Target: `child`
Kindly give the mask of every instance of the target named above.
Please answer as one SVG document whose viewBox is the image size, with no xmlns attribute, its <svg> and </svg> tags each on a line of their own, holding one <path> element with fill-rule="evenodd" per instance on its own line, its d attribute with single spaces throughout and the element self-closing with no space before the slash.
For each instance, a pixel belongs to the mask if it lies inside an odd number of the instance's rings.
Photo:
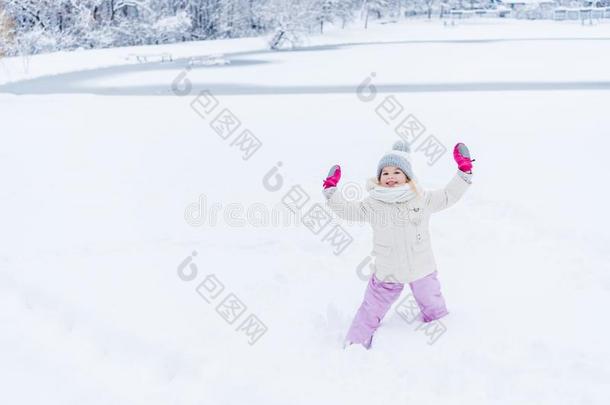
<svg viewBox="0 0 610 405">
<path fill-rule="evenodd" d="M 404 283 L 408 283 L 421 311 L 422 321 L 428 322 L 441 318 L 448 313 L 440 288 L 428 227 L 431 214 L 449 207 L 461 198 L 471 183 L 472 161 L 467 147 L 461 143 L 456 144 L 453 154 L 459 170 L 444 189 L 420 191 L 415 183 L 409 155 L 409 146 L 399 140 L 379 161 L 376 178 L 372 178 L 367 181 L 369 196 L 362 201 L 348 201 L 336 187 L 342 173 L 338 165 L 333 166 L 323 184 L 327 205 L 340 217 L 346 220 L 369 222 L 373 229 L 373 241 L 374 271 L 369 280 L 362 304 L 358 310 L 345 339 L 344 347 L 356 343 L 370 349 L 373 336 L 391 305 L 396 301 L 404 287 Z"/>
</svg>

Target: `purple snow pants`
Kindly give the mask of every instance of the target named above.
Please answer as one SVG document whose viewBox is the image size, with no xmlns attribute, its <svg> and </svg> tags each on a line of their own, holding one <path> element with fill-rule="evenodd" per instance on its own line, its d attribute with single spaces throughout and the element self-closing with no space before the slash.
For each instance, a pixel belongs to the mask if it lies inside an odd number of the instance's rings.
<svg viewBox="0 0 610 405">
<path fill-rule="evenodd" d="M 346 337 L 346 344 L 361 344 L 369 350 L 371 346 L 373 335 L 390 307 L 399 297 L 404 287 L 403 283 L 381 282 L 373 274 L 370 279 L 361 305 L 357 312 Z M 437 271 L 429 275 L 409 283 L 413 295 L 421 311 L 422 321 L 429 322 L 440 318 L 448 314 L 440 288 L 440 284 L 437 278 Z"/>
</svg>

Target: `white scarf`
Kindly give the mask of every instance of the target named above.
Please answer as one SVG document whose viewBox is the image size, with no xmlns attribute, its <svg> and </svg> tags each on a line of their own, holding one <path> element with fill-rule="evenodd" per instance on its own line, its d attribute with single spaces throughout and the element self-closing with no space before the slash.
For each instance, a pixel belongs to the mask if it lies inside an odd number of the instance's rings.
<svg viewBox="0 0 610 405">
<path fill-rule="evenodd" d="M 377 184 L 374 179 L 370 179 L 368 183 L 368 190 L 371 197 L 377 200 L 389 203 L 397 203 L 410 201 L 418 195 L 410 184 L 406 184 L 394 187 L 384 187 Z"/>
</svg>

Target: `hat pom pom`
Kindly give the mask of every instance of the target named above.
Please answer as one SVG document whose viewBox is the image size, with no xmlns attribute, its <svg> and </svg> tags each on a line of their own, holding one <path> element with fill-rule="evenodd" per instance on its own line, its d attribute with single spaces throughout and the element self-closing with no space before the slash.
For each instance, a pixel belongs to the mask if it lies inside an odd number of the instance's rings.
<svg viewBox="0 0 610 405">
<path fill-rule="evenodd" d="M 394 144 L 392 149 L 394 150 L 401 151 L 406 153 L 410 153 L 410 147 L 406 142 L 402 141 L 396 141 Z"/>
</svg>

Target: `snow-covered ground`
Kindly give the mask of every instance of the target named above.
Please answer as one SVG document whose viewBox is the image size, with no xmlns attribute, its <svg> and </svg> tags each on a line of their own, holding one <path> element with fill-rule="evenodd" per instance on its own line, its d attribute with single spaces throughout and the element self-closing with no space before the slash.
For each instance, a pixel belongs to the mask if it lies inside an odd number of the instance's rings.
<svg viewBox="0 0 610 405">
<path fill-rule="evenodd" d="M 18 58 L 0 61 L 1 180 L 0 301 L 0 384 L 3 402 L 14 404 L 408 404 L 606 404 L 610 399 L 610 332 L 604 311 L 610 305 L 610 242 L 606 187 L 610 92 L 610 23 L 582 26 L 577 22 L 532 22 L 473 20 L 454 27 L 419 21 L 374 26 L 367 32 L 354 28 L 310 39 L 309 48 L 293 52 L 266 52 L 262 38 L 40 55 L 25 61 Z M 310 197 L 303 209 L 323 201 L 320 184 L 331 164 L 342 164 L 344 184 L 357 196 L 382 154 L 398 137 L 375 110 L 388 95 L 405 108 L 395 120 L 413 114 L 427 128 L 420 141 L 432 134 L 449 149 L 459 140 L 468 144 L 476 160 L 474 184 L 462 202 L 433 218 L 432 234 L 443 290 L 451 313 L 432 332 L 390 310 L 369 351 L 342 350 L 340 344 L 366 287 L 357 270 L 370 253 L 371 235 L 368 227 L 341 222 L 354 241 L 338 256 L 323 238 L 329 227 L 316 235 L 302 225 L 257 224 L 256 217 L 273 211 L 284 217 L 282 200 L 298 186 Z M 413 151 L 418 180 L 428 188 L 444 186 L 456 169 L 448 152 L 430 167 L 424 151 Z M 242 122 L 238 132 L 224 139 L 209 126 L 214 115 L 226 107 Z M 189 57 L 222 52 L 231 64 L 185 69 Z M 263 144 L 248 160 L 234 140 L 246 127 Z M 212 114 L 196 114 L 191 104 L 202 89 L 209 89 L 218 103 Z M 142 64 L 125 61 L 127 54 L 171 52 L 174 62 Z M 231 324 L 220 315 L 235 296 L 246 308 Z M 355 89 L 372 74 L 377 94 L 371 102 Z M 267 329 L 257 334 L 243 322 L 253 314 Z M 204 292 L 216 282 L 225 287 L 214 297 Z M 221 206 L 213 225 L 213 206 Z"/>
</svg>

